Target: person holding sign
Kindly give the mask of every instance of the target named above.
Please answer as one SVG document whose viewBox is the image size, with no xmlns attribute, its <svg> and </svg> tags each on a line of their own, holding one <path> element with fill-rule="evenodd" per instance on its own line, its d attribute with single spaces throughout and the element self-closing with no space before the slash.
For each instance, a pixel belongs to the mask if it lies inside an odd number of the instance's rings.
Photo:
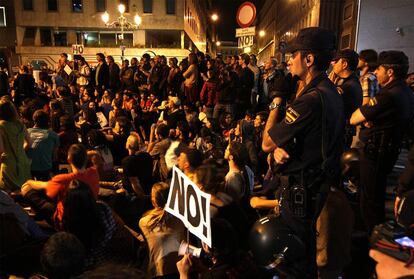
<svg viewBox="0 0 414 279">
<path fill-rule="evenodd" d="M 195 181 L 198 187 L 203 191 L 211 195 L 210 208 L 210 215 L 212 219 L 219 218 L 227 220 L 238 233 L 239 239 L 247 239 L 249 231 L 248 228 L 248 218 L 238 200 L 233 198 L 230 194 L 225 191 L 224 182 L 224 171 L 218 168 L 215 164 L 210 163 L 208 164 L 204 164 L 197 169 L 195 175 Z M 239 248 L 245 248 L 244 242 L 239 242 Z"/>
<path fill-rule="evenodd" d="M 180 220 L 166 212 L 164 208 L 167 202 L 168 194 L 170 188 L 168 184 L 161 182 L 153 185 L 151 193 L 151 200 L 154 208 L 146 213 L 139 221 L 139 226 L 144 235 L 148 245 L 149 251 L 148 273 L 151 277 L 177 274 L 177 269 L 175 264 L 178 259 L 178 251 L 181 241 L 185 240 L 185 226 Z"/>
<path fill-rule="evenodd" d="M 196 272 L 200 276 L 197 278 L 252 278 L 257 277 L 257 271 L 248 258 L 248 256 L 239 252 L 237 244 L 237 234 L 235 230 L 228 221 L 219 218 L 212 220 L 212 249 L 202 242 L 203 253 L 207 255 L 206 257 L 211 259 L 211 265 L 207 267 L 202 261 L 195 256 L 189 253 L 185 254 L 183 258 L 177 263 L 177 268 L 180 274 L 180 279 L 185 279 L 189 278 L 189 272 Z"/>
</svg>

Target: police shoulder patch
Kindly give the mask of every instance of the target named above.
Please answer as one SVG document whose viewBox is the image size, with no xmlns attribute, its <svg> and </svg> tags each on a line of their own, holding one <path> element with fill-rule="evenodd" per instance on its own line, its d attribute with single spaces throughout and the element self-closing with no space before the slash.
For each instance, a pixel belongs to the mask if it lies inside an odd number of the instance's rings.
<svg viewBox="0 0 414 279">
<path fill-rule="evenodd" d="M 300 114 L 291 107 L 289 107 L 286 111 L 285 119 L 285 123 L 287 124 L 291 124 L 295 122 L 300 116 Z"/>
<path fill-rule="evenodd" d="M 373 106 L 377 105 L 378 102 L 376 98 L 374 97 L 370 99 L 369 102 L 369 106 Z"/>
</svg>

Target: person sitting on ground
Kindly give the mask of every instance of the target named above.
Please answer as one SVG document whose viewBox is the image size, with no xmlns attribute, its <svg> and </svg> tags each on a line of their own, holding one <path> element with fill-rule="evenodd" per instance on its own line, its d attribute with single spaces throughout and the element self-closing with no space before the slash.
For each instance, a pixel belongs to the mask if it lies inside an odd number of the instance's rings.
<svg viewBox="0 0 414 279">
<path fill-rule="evenodd" d="M 121 165 L 121 162 L 124 157 L 128 156 L 128 152 L 125 147 L 126 142 L 129 135 L 132 127 L 131 123 L 126 116 L 121 116 L 116 118 L 115 127 L 111 130 L 109 130 L 110 134 L 106 134 L 106 138 L 110 143 L 111 149 L 114 159 L 114 165 L 119 166 Z"/>
<path fill-rule="evenodd" d="M 133 244 L 132 234 L 117 234 L 123 230 L 127 230 L 122 226 L 124 225 L 121 219 L 113 213 L 111 208 L 102 201 L 97 201 L 89 186 L 80 180 L 74 179 L 70 183 L 67 189 L 63 202 L 65 209 L 62 216 L 62 230 L 74 234 L 82 243 L 85 247 L 86 251 L 85 267 L 89 268 L 117 258 L 122 261 L 127 260 L 131 255 Z"/>
<path fill-rule="evenodd" d="M 245 253 L 241 253 L 238 247 L 238 231 L 234 229 L 227 220 L 218 218 L 216 219 L 212 219 L 211 225 L 212 241 L 212 248 L 208 247 L 205 243 L 202 243 L 202 247 L 205 253 L 209 255 L 211 259 L 211 263 L 210 266 L 206 267 L 203 262 L 189 254 L 185 254 L 183 258 L 176 264 L 180 274 L 180 278 L 189 278 L 189 274 L 192 272 L 196 272 L 200 278 L 242 278 L 240 279 L 254 278 L 258 276 L 258 271 L 249 256 Z"/>
<path fill-rule="evenodd" d="M 62 221 L 64 210 L 63 200 L 71 181 L 75 179 L 82 181 L 89 186 L 94 197 L 97 198 L 99 190 L 99 175 L 97 169 L 94 167 L 86 168 L 87 156 L 86 148 L 81 144 L 74 144 L 69 148 L 67 160 L 72 170 L 72 173 L 55 175 L 51 180 L 46 182 L 31 180 L 26 181 L 22 187 L 22 195 L 39 214 L 58 229 L 62 229 Z M 53 201 L 57 198 L 57 202 Z"/>
<path fill-rule="evenodd" d="M 114 161 L 113 156 L 109 147 L 104 133 L 98 130 L 92 129 L 94 130 L 89 131 L 87 135 L 88 145 L 88 161 L 94 166 L 98 169 L 99 174 L 101 181 L 110 181 L 114 174 Z"/>
<path fill-rule="evenodd" d="M 126 143 L 126 147 L 129 155 L 122 160 L 122 165 L 124 177 L 123 182 L 123 186 L 126 190 L 139 196 L 146 195 L 150 194 L 152 185 L 154 181 L 152 175 L 153 161 L 151 156 L 149 153 L 142 151 L 143 143 L 140 138 L 137 134 L 133 132 L 128 138 Z"/>
<path fill-rule="evenodd" d="M 191 148 L 185 147 L 180 150 L 180 151 L 177 163 L 178 168 L 183 171 L 185 175 L 187 175 L 190 180 L 194 181 L 194 177 L 196 170 L 202 163 L 203 158 L 202 154 L 199 150 Z"/>
<path fill-rule="evenodd" d="M 157 170 L 153 174 L 155 179 L 159 179 L 160 181 L 164 181 L 168 176 L 168 169 L 166 164 L 165 157 L 167 151 L 171 143 L 169 136 L 169 130 L 166 124 L 160 124 L 157 126 L 153 125 L 151 128 L 150 142 L 148 146 L 147 151 L 154 159 L 154 170 Z"/>
<path fill-rule="evenodd" d="M 85 257 L 85 247 L 75 235 L 65 232 L 59 232 L 52 235 L 45 244 L 41 253 L 41 257 L 40 259 L 43 271 L 42 274 L 51 279 L 55 278 L 64 279 L 69 279 L 79 275 L 83 272 Z M 34 276 L 34 278 L 43 278 Z"/>
<path fill-rule="evenodd" d="M 246 164 L 246 150 L 243 144 L 236 142 L 230 142 L 225 152 L 224 159 L 228 161 L 229 167 L 229 171 L 225 178 L 225 192 L 232 196 L 234 200 L 238 200 L 239 201 L 249 196 L 253 189 L 254 183 L 254 175 L 252 171 Z"/>
<path fill-rule="evenodd" d="M 32 160 L 31 169 L 32 179 L 46 181 L 50 179 L 50 173 L 52 170 L 53 164 L 57 159 L 57 152 L 59 145 L 59 137 L 53 130 L 49 129 L 49 115 L 42 110 L 38 110 L 33 114 L 34 127 L 28 129 L 29 136 L 32 144 L 28 151 L 28 155 Z"/>
<path fill-rule="evenodd" d="M 79 143 L 78 135 L 76 131 L 76 128 L 75 123 L 73 118 L 68 116 L 69 115 L 65 115 L 60 118 L 60 123 L 59 142 L 60 144 L 58 150 L 58 161 L 61 163 L 67 163 L 68 151 L 71 145 L 74 144 Z"/>
<path fill-rule="evenodd" d="M 148 244 L 149 252 L 148 274 L 152 277 L 172 275 L 178 273 L 175 263 L 178 261 L 178 249 L 181 243 L 185 238 L 185 226 L 180 220 L 166 212 L 164 208 L 167 202 L 169 187 L 166 183 L 161 182 L 153 185 L 151 193 L 151 199 L 154 209 L 147 212 L 145 214 L 139 221 L 139 226 L 145 237 Z"/>
</svg>

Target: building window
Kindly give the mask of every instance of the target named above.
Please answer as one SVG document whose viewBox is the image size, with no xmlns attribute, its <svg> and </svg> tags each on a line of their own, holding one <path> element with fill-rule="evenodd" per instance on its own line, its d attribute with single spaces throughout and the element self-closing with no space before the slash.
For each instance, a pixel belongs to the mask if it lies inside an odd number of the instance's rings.
<svg viewBox="0 0 414 279">
<path fill-rule="evenodd" d="M 58 5 L 57 0 L 48 0 L 48 11 L 57 11 L 58 9 Z"/>
<path fill-rule="evenodd" d="M 24 36 L 22 44 L 25 45 L 34 45 L 36 30 L 36 28 L 32 27 L 26 27 L 25 30 Z"/>
<path fill-rule="evenodd" d="M 72 0 L 72 11 L 76 13 L 81 13 L 83 11 L 83 7 L 82 0 Z"/>
<path fill-rule="evenodd" d="M 54 33 L 54 36 L 55 46 L 67 46 L 67 34 L 66 32 L 62 32 L 58 31 Z"/>
<path fill-rule="evenodd" d="M 143 12 L 146 13 L 152 13 L 153 5 L 153 4 L 152 0 L 143 0 Z"/>
<path fill-rule="evenodd" d="M 341 41 L 341 49 L 345 49 L 350 48 L 351 40 L 351 35 L 349 34 L 342 36 Z"/>
<path fill-rule="evenodd" d="M 172 15 L 176 13 L 176 9 L 175 4 L 176 6 L 176 1 L 174 0 L 166 0 L 166 13 L 170 15 Z"/>
<path fill-rule="evenodd" d="M 128 13 L 129 11 L 129 0 L 120 0 L 120 4 L 123 4 L 125 7 L 125 12 Z"/>
<path fill-rule="evenodd" d="M 343 20 L 345 21 L 351 18 L 352 18 L 353 12 L 353 5 L 351 2 L 350 4 L 344 7 L 344 9 Z"/>
<path fill-rule="evenodd" d="M 23 10 L 29 10 L 29 11 L 33 10 L 33 0 L 23 0 Z"/>
<path fill-rule="evenodd" d="M 5 27 L 7 26 L 6 22 L 5 7 L 0 7 L 0 27 Z"/>
<path fill-rule="evenodd" d="M 95 1 L 96 5 L 96 12 L 105 12 L 106 10 L 106 0 L 97 0 Z"/>
<path fill-rule="evenodd" d="M 52 46 L 52 37 L 51 35 L 52 33 L 50 28 L 42 28 L 40 29 L 40 33 L 41 45 L 44 46 Z"/>
</svg>

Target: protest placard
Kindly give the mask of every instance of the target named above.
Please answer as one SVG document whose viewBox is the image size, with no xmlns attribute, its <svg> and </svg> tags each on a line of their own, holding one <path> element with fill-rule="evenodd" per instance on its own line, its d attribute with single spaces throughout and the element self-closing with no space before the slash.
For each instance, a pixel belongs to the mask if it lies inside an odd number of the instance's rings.
<svg viewBox="0 0 414 279">
<path fill-rule="evenodd" d="M 181 170 L 174 166 L 173 168 L 173 172 L 168 199 L 165 208 L 166 211 L 180 219 L 188 229 L 192 233 L 209 246 L 211 248 L 211 236 L 210 213 L 210 202 L 211 196 L 198 188 L 196 184 L 191 181 Z"/>
</svg>

